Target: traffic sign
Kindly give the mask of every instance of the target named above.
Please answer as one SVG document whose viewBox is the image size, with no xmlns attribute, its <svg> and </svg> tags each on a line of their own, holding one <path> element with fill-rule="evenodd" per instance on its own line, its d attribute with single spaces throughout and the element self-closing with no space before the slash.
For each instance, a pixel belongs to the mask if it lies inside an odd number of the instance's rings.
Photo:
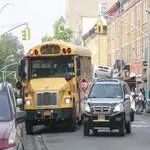
<svg viewBox="0 0 150 150">
<path fill-rule="evenodd" d="M 89 85 L 88 80 L 87 78 L 81 78 L 79 81 L 79 87 L 81 91 L 81 92 L 86 93 L 88 89 L 88 85 L 89 87 L 88 83 Z"/>
</svg>

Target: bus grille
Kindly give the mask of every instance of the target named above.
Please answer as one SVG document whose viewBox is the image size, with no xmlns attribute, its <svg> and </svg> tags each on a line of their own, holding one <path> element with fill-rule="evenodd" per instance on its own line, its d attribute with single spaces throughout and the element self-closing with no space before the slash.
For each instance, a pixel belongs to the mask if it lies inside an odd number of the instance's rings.
<svg viewBox="0 0 150 150">
<path fill-rule="evenodd" d="M 44 92 L 42 93 L 37 93 L 37 104 L 38 106 L 49 105 L 57 105 L 57 101 L 58 93 L 54 92 Z"/>
</svg>

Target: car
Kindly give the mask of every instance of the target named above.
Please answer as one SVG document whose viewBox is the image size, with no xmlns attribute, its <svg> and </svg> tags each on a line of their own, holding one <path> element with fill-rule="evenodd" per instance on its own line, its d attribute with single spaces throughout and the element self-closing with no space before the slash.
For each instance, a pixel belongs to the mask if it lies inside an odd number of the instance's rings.
<svg viewBox="0 0 150 150">
<path fill-rule="evenodd" d="M 24 122 L 26 115 L 24 111 L 21 111 L 19 107 L 23 104 L 23 103 L 22 99 L 19 99 L 19 98 L 16 100 L 14 92 L 11 84 L 6 82 L 4 83 L 0 83 L 0 149 L 9 150 L 22 150 L 24 149 L 23 142 L 22 127 L 22 123 Z"/>
<path fill-rule="evenodd" d="M 127 133 L 131 133 L 131 110 L 130 95 L 130 91 L 129 87 L 126 82 L 122 81 L 118 79 L 106 79 L 102 80 L 98 80 L 94 83 L 93 84 L 88 94 L 84 98 L 84 100 L 82 104 L 83 116 L 83 135 L 85 136 L 89 136 L 89 130 L 92 129 L 94 133 L 97 133 L 99 129 L 108 129 L 111 131 L 115 129 L 119 129 L 119 134 L 122 136 L 126 135 L 125 134 L 125 128 Z"/>
</svg>

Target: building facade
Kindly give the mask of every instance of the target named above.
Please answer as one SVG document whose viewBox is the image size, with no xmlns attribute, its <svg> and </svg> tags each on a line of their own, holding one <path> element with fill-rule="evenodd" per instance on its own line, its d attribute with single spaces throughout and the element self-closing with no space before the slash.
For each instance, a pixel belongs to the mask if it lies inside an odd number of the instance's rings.
<svg viewBox="0 0 150 150">
<path fill-rule="evenodd" d="M 107 13 L 108 17 L 108 63 L 111 67 L 112 66 L 114 65 L 116 60 L 119 59 L 123 59 L 126 64 L 130 65 L 130 75 L 135 75 L 137 78 L 138 87 L 143 86 L 142 81 L 143 83 L 143 61 L 146 60 L 148 43 L 147 45 L 147 15 L 148 15 L 146 11 L 148 8 L 150 1 L 148 0 L 121 0 L 121 2 L 117 2 L 109 9 Z"/>
<path fill-rule="evenodd" d="M 83 36 L 83 18 L 97 18 L 99 14 L 100 8 L 100 4 L 99 6 L 100 2 L 102 7 L 103 4 L 103 8 L 100 9 L 102 9 L 106 9 L 102 11 L 104 11 L 108 9 L 116 0 L 66 0 L 66 21 L 68 25 L 69 28 L 73 31 L 74 35 L 75 38 L 79 38 L 81 40 L 79 37 Z M 105 4 L 105 8 L 104 8 L 104 4 Z M 87 25 L 88 27 L 88 24 Z"/>
<path fill-rule="evenodd" d="M 66 0 L 66 18 L 68 25 L 71 29 L 72 30 L 75 32 L 77 32 L 79 28 L 79 25 L 82 21 L 82 17 L 86 16 L 90 17 L 94 17 L 98 16 L 98 11 L 99 3 L 102 1 L 100 0 Z"/>
<path fill-rule="evenodd" d="M 108 65 L 107 60 L 108 57 L 106 56 L 108 55 L 107 52 L 107 26 L 104 26 L 104 32 L 99 34 L 97 34 L 95 33 L 95 29 L 94 27 L 87 33 L 83 36 L 84 46 L 90 49 L 91 50 L 92 58 L 92 65 L 101 65 L 106 66 Z"/>
</svg>

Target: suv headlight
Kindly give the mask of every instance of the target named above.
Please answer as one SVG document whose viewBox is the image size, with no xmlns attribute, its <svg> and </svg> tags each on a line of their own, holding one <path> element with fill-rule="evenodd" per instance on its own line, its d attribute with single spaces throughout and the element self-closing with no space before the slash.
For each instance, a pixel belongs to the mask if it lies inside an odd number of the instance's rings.
<svg viewBox="0 0 150 150">
<path fill-rule="evenodd" d="M 124 110 L 123 104 L 121 103 L 120 103 L 115 106 L 113 111 L 116 112 L 123 112 Z"/>
<path fill-rule="evenodd" d="M 71 103 L 71 99 L 69 98 L 65 98 L 65 104 L 70 104 Z"/>
<path fill-rule="evenodd" d="M 91 109 L 88 103 L 84 103 L 82 107 L 83 111 L 86 112 L 90 113 L 91 111 Z"/>
</svg>

